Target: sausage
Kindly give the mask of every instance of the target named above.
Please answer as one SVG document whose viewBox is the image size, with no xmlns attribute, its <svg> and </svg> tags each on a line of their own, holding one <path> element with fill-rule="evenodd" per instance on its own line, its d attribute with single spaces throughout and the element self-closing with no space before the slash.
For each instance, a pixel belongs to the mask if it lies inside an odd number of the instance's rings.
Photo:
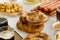
<svg viewBox="0 0 60 40">
<path fill-rule="evenodd" d="M 60 2 L 59 4 L 57 4 L 49 9 L 49 11 L 57 10 L 56 9 L 59 5 L 60 7 Z"/>
<path fill-rule="evenodd" d="M 51 1 L 45 1 L 47 2 L 43 3 L 37 7 L 39 7 L 39 9 L 40 9 L 44 8 L 42 7 L 52 2 L 54 0 L 49 0 Z"/>
<path fill-rule="evenodd" d="M 59 0 L 55 0 L 55 1 L 50 2 L 52 3 L 47 4 L 44 6 L 43 7 L 44 12 L 45 11 L 49 10 L 47 8 L 58 1 Z"/>
<path fill-rule="evenodd" d="M 47 10 L 52 11 L 56 9 L 50 10 L 49 9 L 51 8 L 59 4 L 60 4 L 60 1 L 57 2 L 48 7 L 44 8 L 44 11 L 49 11 Z"/>
<path fill-rule="evenodd" d="M 41 4 L 40 6 L 42 6 L 52 2 L 52 0 L 50 1 L 46 1 L 46 2 Z"/>
<path fill-rule="evenodd" d="M 55 0 L 50 3 L 45 5 L 44 7 L 47 7 L 57 2 L 59 0 Z"/>
<path fill-rule="evenodd" d="M 35 10 L 39 9 L 40 10 L 44 8 L 44 6 L 46 6 L 50 4 L 52 2 L 59 1 L 57 0 L 53 0 L 55 1 L 51 0 L 51 1 L 48 1 L 38 6 L 31 10 Z"/>
<path fill-rule="evenodd" d="M 56 12 L 56 10 L 55 10 L 51 12 L 47 15 L 51 16 L 55 14 Z"/>
<path fill-rule="evenodd" d="M 46 2 L 41 4 L 33 9 L 32 10 L 42 9 L 42 5 L 43 6 L 46 4 L 50 3 L 52 1 L 48 1 Z"/>
</svg>

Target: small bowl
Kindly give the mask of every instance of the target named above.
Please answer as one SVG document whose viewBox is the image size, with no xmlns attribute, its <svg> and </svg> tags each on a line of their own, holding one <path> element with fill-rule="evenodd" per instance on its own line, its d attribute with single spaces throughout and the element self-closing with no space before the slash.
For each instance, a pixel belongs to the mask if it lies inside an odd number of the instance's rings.
<svg viewBox="0 0 60 40">
<path fill-rule="evenodd" d="M 60 28 L 55 28 L 54 26 L 58 24 L 60 24 L 60 22 L 57 22 L 52 25 L 52 26 L 55 30 L 59 31 L 60 29 Z"/>
<path fill-rule="evenodd" d="M 60 34 L 60 31 L 58 31 L 55 36 L 56 40 L 57 40 L 57 35 Z M 60 39 L 60 38 L 59 37 L 59 39 Z"/>
</svg>

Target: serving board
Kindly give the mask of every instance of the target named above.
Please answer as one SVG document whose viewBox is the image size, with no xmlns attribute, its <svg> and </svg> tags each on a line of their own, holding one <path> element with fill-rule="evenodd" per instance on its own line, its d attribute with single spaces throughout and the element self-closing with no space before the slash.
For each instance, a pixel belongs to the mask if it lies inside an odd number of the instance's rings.
<svg viewBox="0 0 60 40">
<path fill-rule="evenodd" d="M 48 21 L 43 25 L 45 25 L 43 30 L 41 31 L 47 33 L 49 36 L 50 34 L 51 40 L 55 40 L 55 35 L 57 31 L 55 31 L 52 27 L 53 23 L 57 22 L 56 21 L 56 16 L 53 16 L 49 17 Z M 12 17 L 0 14 L 0 17 L 3 17 L 7 19 L 8 21 L 9 26 L 15 30 L 22 38 L 24 38 L 29 34 L 27 33 L 17 29 L 16 26 L 16 24 L 19 19 L 19 14 L 18 16 Z M 28 11 L 32 9 L 36 6 L 40 4 L 41 3 L 39 3 L 32 5 L 25 4 L 23 0 L 16 0 L 16 3 L 21 4 L 23 6 L 24 10 L 24 11 Z M 9 1 L 5 0 L 0 0 L 0 2 L 7 2 L 5 1 L 9 2 L 11 1 L 7 0 Z"/>
</svg>

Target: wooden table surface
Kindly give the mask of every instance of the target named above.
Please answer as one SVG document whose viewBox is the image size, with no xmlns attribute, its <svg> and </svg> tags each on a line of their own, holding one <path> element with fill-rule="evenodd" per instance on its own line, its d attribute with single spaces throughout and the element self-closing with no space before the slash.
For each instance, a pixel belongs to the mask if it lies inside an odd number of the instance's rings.
<svg viewBox="0 0 60 40">
<path fill-rule="evenodd" d="M 14 31 L 15 35 L 15 40 L 22 40 L 22 38 L 15 32 Z"/>
</svg>

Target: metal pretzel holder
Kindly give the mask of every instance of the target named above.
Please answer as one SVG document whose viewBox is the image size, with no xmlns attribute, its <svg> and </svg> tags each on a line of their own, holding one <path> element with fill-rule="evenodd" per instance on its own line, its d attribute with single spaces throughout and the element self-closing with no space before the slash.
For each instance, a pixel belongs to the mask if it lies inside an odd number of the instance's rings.
<svg viewBox="0 0 60 40">
<path fill-rule="evenodd" d="M 0 18 L 0 31 L 6 31 L 8 28 L 8 23 L 7 19 L 3 18 Z"/>
</svg>

